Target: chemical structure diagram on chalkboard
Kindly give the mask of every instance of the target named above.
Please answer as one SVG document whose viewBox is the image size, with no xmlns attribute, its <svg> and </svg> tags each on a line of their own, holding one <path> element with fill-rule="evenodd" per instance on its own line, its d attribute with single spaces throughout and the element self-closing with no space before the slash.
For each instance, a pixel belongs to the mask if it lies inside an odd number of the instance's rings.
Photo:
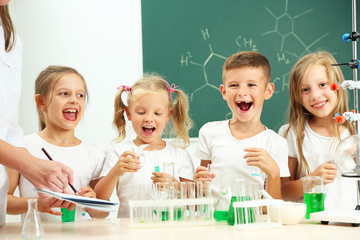
<svg viewBox="0 0 360 240">
<path fill-rule="evenodd" d="M 270 30 L 261 34 L 264 36 L 270 34 L 275 34 L 279 35 L 281 39 L 280 50 L 277 56 L 278 62 L 283 62 L 286 64 L 292 63 L 290 59 L 285 56 L 290 55 L 296 60 L 305 55 L 311 52 L 311 48 L 318 42 L 327 36 L 330 33 L 325 33 L 317 38 L 309 44 L 305 44 L 305 43 L 298 35 L 294 30 L 295 20 L 315 10 L 313 9 L 309 9 L 294 16 L 290 15 L 288 12 L 288 0 L 285 0 L 285 8 L 283 13 L 277 16 L 267 7 L 264 8 L 271 14 L 275 21 L 274 29 Z M 285 41 L 291 37 L 296 40 L 304 49 L 302 53 L 297 54 L 288 50 L 284 49 Z M 288 79 L 290 72 L 289 70 L 280 77 L 275 77 L 273 81 L 275 84 L 280 81 L 281 86 L 280 90 L 275 90 L 274 94 L 287 90 L 289 86 Z M 287 41 L 293 41 L 292 39 Z"/>
<path fill-rule="evenodd" d="M 318 37 L 310 43 L 306 44 L 296 32 L 294 28 L 295 20 L 315 10 L 310 8 L 294 16 L 288 13 L 288 0 L 285 0 L 284 12 L 277 16 L 270 8 L 265 7 L 266 12 L 272 16 L 274 20 L 274 28 L 266 31 L 261 34 L 261 36 L 272 34 L 276 34 L 280 36 L 281 40 L 278 53 L 273 57 L 280 63 L 289 66 L 302 56 L 311 52 L 311 48 L 318 42 L 327 36 L 330 33 L 325 33 Z M 218 78 L 215 83 L 211 80 L 207 70 L 207 65 L 216 58 L 222 60 L 218 62 L 223 64 L 227 57 L 215 52 L 212 45 L 208 41 L 210 38 L 210 34 L 208 28 L 206 28 L 201 30 L 202 37 L 204 38 L 204 42 L 208 44 L 209 52 L 209 56 L 205 58 L 205 61 L 201 63 L 199 60 L 195 60 L 190 51 L 188 51 L 180 56 L 180 65 L 183 67 L 187 67 L 191 65 L 201 68 L 204 75 L 203 84 L 195 89 L 191 90 L 189 93 L 190 102 L 196 93 L 206 88 L 211 88 L 219 90 Z M 250 38 L 243 35 L 238 35 L 235 40 L 236 46 L 242 51 L 248 50 L 253 51 L 257 51 L 257 47 L 253 38 Z M 279 86 L 275 90 L 274 94 L 286 91 L 289 87 L 288 78 L 290 72 L 289 67 L 284 67 L 284 69 L 288 69 L 287 72 L 274 77 L 273 80 L 274 84 Z M 294 41 L 294 40 L 298 42 L 299 45 L 303 47 L 303 51 L 299 54 L 288 50 L 285 46 L 285 41 Z M 219 65 L 218 68 L 221 69 L 222 65 Z"/>
<path fill-rule="evenodd" d="M 213 51 L 212 45 L 210 43 L 208 44 L 209 50 L 209 55 L 205 60 L 203 63 L 199 63 L 192 60 L 192 55 L 190 51 L 189 51 L 185 54 L 181 56 L 180 62 L 181 66 L 188 66 L 189 64 L 200 67 L 202 69 L 204 76 L 204 84 L 191 92 L 189 97 L 191 102 L 192 101 L 194 94 L 206 87 L 215 88 L 213 89 L 219 90 L 218 84 L 219 85 L 218 81 L 214 82 L 208 77 L 207 71 L 207 67 L 210 61 L 214 61 L 215 58 L 220 59 L 220 62 L 223 64 L 227 58 L 227 57 L 224 56 Z M 236 43 L 239 47 L 243 47 L 244 46 L 248 48 L 248 50 L 255 51 L 257 51 L 256 46 L 254 43 L 253 39 L 247 39 L 239 35 L 236 39 Z M 202 35 L 205 41 L 207 41 L 210 39 L 210 35 L 208 29 L 206 28 L 202 30 L 201 31 Z M 221 65 L 220 68 L 218 69 L 221 69 Z"/>
<path fill-rule="evenodd" d="M 294 16 L 290 15 L 288 12 L 288 0 L 285 0 L 285 9 L 283 13 L 277 16 L 267 7 L 264 8 L 271 14 L 275 21 L 275 26 L 272 30 L 262 33 L 263 36 L 273 33 L 277 34 L 281 37 L 280 52 L 284 52 L 295 57 L 298 58 L 310 52 L 310 48 L 329 34 L 330 33 L 326 33 L 316 39 L 310 44 L 306 44 L 298 35 L 294 30 L 295 20 L 315 10 L 313 9 L 309 9 Z M 295 39 L 304 47 L 304 51 L 300 55 L 286 50 L 284 51 L 284 46 L 286 39 L 291 36 Z M 284 59 L 288 63 L 289 59 Z M 286 55 L 282 55 L 283 58 Z"/>
</svg>

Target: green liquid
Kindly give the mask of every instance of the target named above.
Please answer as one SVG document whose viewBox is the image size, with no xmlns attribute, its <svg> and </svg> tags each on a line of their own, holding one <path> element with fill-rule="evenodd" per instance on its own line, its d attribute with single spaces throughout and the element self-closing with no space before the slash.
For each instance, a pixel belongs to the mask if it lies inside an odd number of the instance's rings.
<svg viewBox="0 0 360 240">
<path fill-rule="evenodd" d="M 228 215 L 228 211 L 219 211 L 215 210 L 214 213 L 214 219 L 218 222 L 227 221 Z"/>
<path fill-rule="evenodd" d="M 232 196 L 229 208 L 228 216 L 227 221 L 228 225 L 229 225 L 233 226 L 235 222 L 235 216 L 234 211 L 233 202 L 237 202 L 237 199 L 242 202 L 243 201 L 248 201 L 251 199 L 248 197 L 240 197 Z M 245 224 L 246 222 L 245 212 L 245 208 L 237 208 L 237 223 L 240 224 Z M 246 223 L 253 223 L 255 222 L 255 218 L 254 209 L 252 208 L 247 208 L 248 222 Z"/>
<path fill-rule="evenodd" d="M 305 214 L 306 219 L 310 219 L 310 213 L 318 212 L 320 211 L 324 211 L 324 201 L 325 197 L 324 193 L 305 193 L 304 196 L 304 202 L 307 206 L 306 216 Z"/>
<path fill-rule="evenodd" d="M 75 211 L 76 207 L 71 211 L 70 211 L 65 208 L 61 208 L 61 212 L 62 214 L 61 216 L 62 222 L 74 222 L 75 218 Z"/>
<path fill-rule="evenodd" d="M 181 208 L 178 208 L 174 209 L 174 221 L 179 220 L 183 219 L 182 218 L 182 210 Z M 169 215 L 169 210 L 164 210 L 162 211 L 161 212 L 161 220 L 164 221 L 169 221 L 169 219 L 170 213 Z M 154 210 L 155 215 L 156 214 L 156 210 Z"/>
<path fill-rule="evenodd" d="M 155 172 L 160 172 L 159 167 L 160 166 L 155 166 Z"/>
</svg>

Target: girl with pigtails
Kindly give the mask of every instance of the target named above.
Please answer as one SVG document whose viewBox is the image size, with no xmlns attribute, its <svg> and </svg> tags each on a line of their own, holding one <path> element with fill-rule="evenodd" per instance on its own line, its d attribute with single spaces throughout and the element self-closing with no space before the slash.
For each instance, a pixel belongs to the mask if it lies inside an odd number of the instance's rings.
<svg viewBox="0 0 360 240">
<path fill-rule="evenodd" d="M 172 181 L 177 182 L 193 181 L 194 169 L 193 163 L 189 154 L 185 148 L 190 144 L 188 133 L 191 126 L 191 121 L 188 115 L 188 110 L 189 106 L 187 97 L 185 93 L 173 84 L 170 85 L 167 81 L 158 76 L 150 75 L 139 80 L 132 86 L 120 86 L 116 96 L 114 105 L 115 111 L 113 124 L 116 128 L 119 136 L 115 139 L 116 143 L 113 148 L 109 153 L 107 157 L 101 174 L 101 178 L 95 188 L 97 198 L 105 199 L 109 199 L 116 185 L 117 187 L 117 195 L 120 202 L 120 206 L 118 212 L 118 217 L 129 217 L 129 207 L 128 202 L 132 197 L 133 186 L 137 184 L 163 182 L 165 177 L 162 167 L 164 162 L 170 162 L 174 163 L 174 175 Z M 129 141 L 123 141 L 126 136 L 126 128 L 125 113 L 136 134 L 136 139 Z M 169 124 L 170 130 L 175 133 L 177 139 L 166 141 L 162 139 L 163 130 L 171 119 L 173 124 Z M 128 95 L 126 104 L 122 101 L 122 96 L 124 92 Z M 156 167 L 160 168 L 159 171 L 155 171 Z"/>
</svg>

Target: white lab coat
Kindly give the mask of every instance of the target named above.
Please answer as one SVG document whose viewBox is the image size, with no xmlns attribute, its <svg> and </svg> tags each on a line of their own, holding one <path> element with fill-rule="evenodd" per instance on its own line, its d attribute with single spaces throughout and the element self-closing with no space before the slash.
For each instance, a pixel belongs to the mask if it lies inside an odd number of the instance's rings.
<svg viewBox="0 0 360 240">
<path fill-rule="evenodd" d="M 5 52 L 4 32 L 0 21 L 0 139 L 5 141 L 17 147 L 25 147 L 22 130 L 17 123 L 18 119 L 19 102 L 21 91 L 21 71 L 22 47 L 20 39 L 16 37 L 15 45 L 10 52 Z M 8 178 L 5 167 L 0 164 L 0 226 L 5 223 L 8 186 Z"/>
</svg>

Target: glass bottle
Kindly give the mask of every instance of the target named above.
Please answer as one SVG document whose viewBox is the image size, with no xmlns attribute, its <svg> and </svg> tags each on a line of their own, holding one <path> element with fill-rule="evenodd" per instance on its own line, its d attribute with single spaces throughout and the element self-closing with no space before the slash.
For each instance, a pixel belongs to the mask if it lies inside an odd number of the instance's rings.
<svg viewBox="0 0 360 240">
<path fill-rule="evenodd" d="M 44 231 L 42 226 L 41 221 L 37 208 L 37 203 L 38 199 L 28 199 L 28 210 L 25 217 L 21 234 L 21 238 L 24 239 L 43 239 L 44 237 Z"/>
<path fill-rule="evenodd" d="M 232 194 L 231 189 L 233 179 L 231 175 L 226 175 L 221 177 L 220 181 L 220 185 L 218 189 L 217 200 L 215 207 L 214 215 L 214 219 L 219 222 L 221 222 L 226 221 L 228 217 L 229 207 L 231 199 Z"/>
</svg>

